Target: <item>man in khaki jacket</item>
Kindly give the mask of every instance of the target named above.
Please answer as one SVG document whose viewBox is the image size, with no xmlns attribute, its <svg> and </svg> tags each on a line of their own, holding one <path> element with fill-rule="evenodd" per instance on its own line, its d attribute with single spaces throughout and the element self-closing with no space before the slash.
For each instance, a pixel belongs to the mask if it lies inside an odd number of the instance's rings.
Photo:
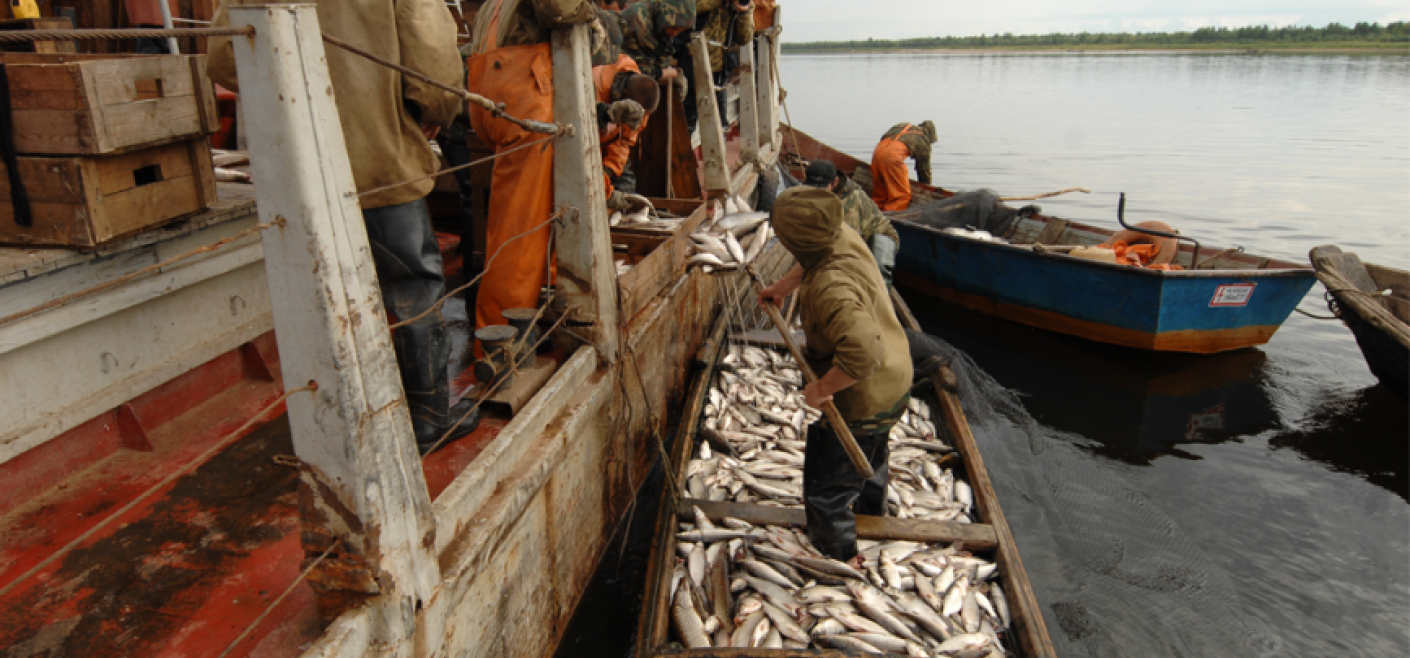
<svg viewBox="0 0 1410 658">
<path fill-rule="evenodd" d="M 805 402 L 816 409 L 825 401 L 833 401 L 876 474 L 865 481 L 853 466 L 825 417 L 808 427 L 804 475 L 804 502 L 809 536 L 818 549 L 837 560 L 850 560 L 857 555 L 855 513 L 884 516 L 886 512 L 889 449 L 888 434 L 907 407 L 913 369 L 907 339 L 891 304 L 888 291 L 870 251 L 856 231 L 842 223 L 842 202 L 828 190 L 800 185 L 779 195 L 772 212 L 772 224 L 782 245 L 796 258 L 804 271 L 798 291 L 806 342 L 805 355 L 820 379 L 804 388 Z M 782 281 L 761 292 L 761 303 L 779 303 L 793 288 Z"/>
<path fill-rule="evenodd" d="M 430 308 L 444 293 L 441 257 L 424 199 L 435 185 L 433 179 L 395 185 L 436 171 L 440 162 L 427 143 L 441 128 L 449 125 L 461 107 L 460 98 L 331 45 L 325 52 L 355 184 L 359 192 L 395 184 L 392 188 L 359 198 L 386 308 L 399 319 L 417 316 Z M 444 2 L 437 0 L 317 0 L 317 12 L 322 32 L 446 83 L 461 86 L 462 68 L 456 47 L 455 24 Z M 418 446 L 424 454 L 470 409 L 469 405 L 448 410 L 449 388 L 447 372 L 450 339 L 439 311 L 394 331 L 394 342 Z M 227 88 L 238 90 L 232 45 L 228 36 L 210 39 L 208 61 L 209 77 Z M 271 4 L 280 0 L 222 1 L 212 22 L 216 26 L 228 25 L 227 4 Z M 479 421 L 476 413 L 454 427 L 451 438 L 470 433 Z"/>
</svg>

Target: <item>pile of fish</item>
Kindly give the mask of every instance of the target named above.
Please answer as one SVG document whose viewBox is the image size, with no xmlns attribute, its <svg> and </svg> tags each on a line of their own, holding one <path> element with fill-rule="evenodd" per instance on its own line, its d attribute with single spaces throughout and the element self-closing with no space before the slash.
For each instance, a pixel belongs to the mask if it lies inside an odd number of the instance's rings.
<svg viewBox="0 0 1410 658">
<path fill-rule="evenodd" d="M 804 404 L 801 373 L 791 356 L 775 350 L 731 343 L 720 362 L 718 373 L 709 391 L 700 433 L 705 440 L 700 445 L 698 457 L 688 464 L 686 487 L 691 498 L 793 508 L 801 508 L 802 482 L 806 427 L 822 415 Z M 971 488 L 945 465 L 955 450 L 940 440 L 927 403 L 914 397 L 890 435 L 890 477 L 888 496 L 893 517 L 972 523 L 973 497 Z"/>
<path fill-rule="evenodd" d="M 677 539 L 677 561 L 670 584 L 671 615 L 678 642 L 687 647 L 835 648 L 848 651 L 921 657 L 994 658 L 1009 655 L 1003 638 L 1012 620 L 995 564 L 963 551 L 959 545 L 943 546 L 901 541 L 859 541 L 861 567 L 827 558 L 813 548 L 804 532 L 775 526 L 756 527 L 739 519 L 725 518 L 716 526 L 697 506 L 694 523 L 680 523 Z"/>
<path fill-rule="evenodd" d="M 736 269 L 753 261 L 773 236 L 772 230 L 768 222 L 769 212 L 753 212 L 742 198 L 735 196 L 720 200 L 711 201 L 711 218 L 701 224 L 700 230 L 690 235 L 693 245 L 693 250 L 688 262 L 710 272 Z"/>
</svg>

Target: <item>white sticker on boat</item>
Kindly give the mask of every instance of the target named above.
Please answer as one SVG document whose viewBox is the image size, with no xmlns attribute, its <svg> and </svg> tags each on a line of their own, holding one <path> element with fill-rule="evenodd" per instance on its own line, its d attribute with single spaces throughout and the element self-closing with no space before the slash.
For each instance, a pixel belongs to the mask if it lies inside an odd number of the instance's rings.
<svg viewBox="0 0 1410 658">
<path fill-rule="evenodd" d="M 1238 307 L 1247 305 L 1254 291 L 1256 283 L 1240 283 L 1238 284 L 1224 284 L 1218 286 L 1210 303 L 1209 307 Z"/>
</svg>

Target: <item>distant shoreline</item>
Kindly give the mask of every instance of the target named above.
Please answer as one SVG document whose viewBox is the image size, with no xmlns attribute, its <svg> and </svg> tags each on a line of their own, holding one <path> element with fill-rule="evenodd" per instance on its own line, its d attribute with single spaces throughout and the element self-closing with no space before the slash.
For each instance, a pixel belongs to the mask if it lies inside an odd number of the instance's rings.
<svg viewBox="0 0 1410 658">
<path fill-rule="evenodd" d="M 1259 44 L 1237 47 L 1224 44 L 1205 46 L 1171 46 L 1159 47 L 1150 45 L 1114 44 L 1071 46 L 1024 46 L 904 48 L 898 47 L 879 47 L 863 48 L 795 46 L 786 43 L 781 45 L 783 54 L 931 54 L 942 53 L 965 54 L 1004 53 L 1048 53 L 1052 54 L 1122 52 L 1179 53 L 1214 53 L 1365 54 L 1410 54 L 1410 46 L 1399 44 L 1340 44 L 1321 46 L 1302 44 L 1293 45 Z"/>
</svg>

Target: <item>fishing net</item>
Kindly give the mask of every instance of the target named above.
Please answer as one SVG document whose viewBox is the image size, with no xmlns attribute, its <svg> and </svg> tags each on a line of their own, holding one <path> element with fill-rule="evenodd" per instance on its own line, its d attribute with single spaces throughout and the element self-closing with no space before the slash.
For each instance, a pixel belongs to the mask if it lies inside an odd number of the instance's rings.
<svg viewBox="0 0 1410 658">
<path fill-rule="evenodd" d="M 1028 415 L 1019 397 L 984 372 L 964 353 L 936 336 L 909 333 L 917 367 L 928 359 L 942 360 L 956 375 L 960 399 L 1017 542 L 1059 656 L 1128 656 L 1136 646 L 1142 656 L 1270 656 L 1281 647 L 1258 618 L 1245 614 L 1231 578 L 1208 553 L 1145 495 L 1118 465 L 1094 460 L 1086 450 L 1094 442 L 1044 426 Z"/>
<path fill-rule="evenodd" d="M 937 229 L 954 228 L 968 228 L 986 231 L 995 236 L 1006 237 L 1020 217 L 1028 217 L 1040 212 L 1039 206 L 1031 205 L 1016 209 L 1004 204 L 994 191 L 985 189 L 955 193 L 954 197 L 918 204 L 904 210 L 884 212 L 892 220 L 904 220 Z"/>
</svg>

